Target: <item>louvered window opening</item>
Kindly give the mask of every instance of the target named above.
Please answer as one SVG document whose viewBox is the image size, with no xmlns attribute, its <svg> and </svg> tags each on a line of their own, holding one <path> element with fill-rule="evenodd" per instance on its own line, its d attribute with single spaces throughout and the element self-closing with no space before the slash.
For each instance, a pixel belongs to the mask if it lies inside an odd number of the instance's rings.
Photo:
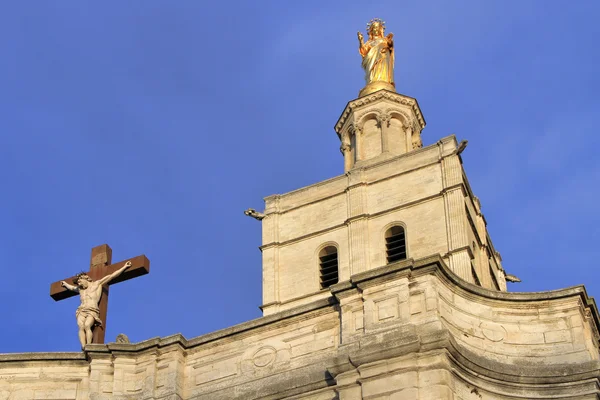
<svg viewBox="0 0 600 400">
<path fill-rule="evenodd" d="M 324 289 L 338 282 L 338 256 L 337 249 L 331 246 L 322 250 L 319 257 L 320 265 L 320 281 L 321 289 Z"/>
<path fill-rule="evenodd" d="M 387 264 L 402 260 L 407 258 L 406 250 L 406 246 L 405 233 L 404 228 L 396 226 L 389 229 L 386 235 L 386 246 Z"/>
</svg>

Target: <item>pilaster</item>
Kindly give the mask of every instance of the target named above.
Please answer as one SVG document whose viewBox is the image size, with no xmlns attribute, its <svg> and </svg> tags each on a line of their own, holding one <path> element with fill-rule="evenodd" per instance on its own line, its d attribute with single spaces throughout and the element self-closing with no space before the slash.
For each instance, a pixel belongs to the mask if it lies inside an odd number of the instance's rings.
<svg viewBox="0 0 600 400">
<path fill-rule="evenodd" d="M 359 169 L 351 171 L 348 175 L 348 187 L 346 191 L 348 210 L 348 218 L 346 222 L 349 231 L 350 265 L 350 276 L 360 272 L 365 271 L 369 268 L 369 240 L 366 189 L 366 184 L 363 180 L 363 171 Z"/>
<path fill-rule="evenodd" d="M 125 354 L 119 354 L 117 353 L 113 362 L 114 368 L 114 373 L 113 396 L 130 396 L 136 394 L 143 389 L 143 383 L 136 379 L 136 359 Z"/>
<path fill-rule="evenodd" d="M 446 210 L 446 217 L 448 233 L 449 253 L 449 261 L 450 267 L 458 276 L 467 281 L 473 283 L 471 268 L 471 258 L 466 229 L 466 214 L 464 208 L 464 199 L 460 187 L 449 191 L 444 194 L 444 198 Z"/>
<path fill-rule="evenodd" d="M 344 131 L 343 135 L 340 136 L 341 143 L 340 150 L 344 158 L 344 172 L 347 172 L 353 167 L 355 159 L 354 153 L 356 150 L 352 144 L 352 138 L 355 138 L 355 130 L 353 126 L 351 126 Z"/>
<path fill-rule="evenodd" d="M 265 315 L 278 311 L 277 305 L 279 302 L 279 207 L 279 195 L 274 195 L 266 198 L 265 218 L 261 221 L 262 223 L 263 246 L 261 248 L 262 253 L 263 277 L 263 304 L 262 308 Z"/>
<path fill-rule="evenodd" d="M 356 370 L 352 370 L 338 374 L 335 379 L 337 384 L 336 391 L 340 400 L 363 400 L 362 391 L 359 379 L 360 379 L 360 373 Z"/>
<path fill-rule="evenodd" d="M 442 166 L 443 180 L 444 188 L 450 188 L 459 185 L 463 184 L 462 171 L 462 167 L 460 161 L 459 156 L 454 154 L 447 156 L 442 159 Z"/>
<path fill-rule="evenodd" d="M 448 242 L 448 249 L 449 265 L 452 270 L 463 279 L 474 284 L 471 269 L 471 256 L 467 232 L 467 219 L 463 189 L 462 168 L 458 155 L 451 155 L 442 159 L 442 174 L 444 187 L 443 192 L 445 208 Z"/>
<path fill-rule="evenodd" d="M 390 121 L 391 117 L 388 113 L 384 113 L 377 116 L 377 120 L 381 133 L 382 152 L 385 153 L 390 151 Z"/>
<path fill-rule="evenodd" d="M 359 289 L 353 286 L 348 282 L 344 282 L 331 287 L 332 292 L 338 301 L 340 306 L 340 330 L 341 344 L 345 345 L 356 340 L 364 334 L 365 317 L 364 308 L 364 303 L 362 295 Z"/>
<path fill-rule="evenodd" d="M 157 382 L 157 359 L 159 352 L 155 349 L 133 358 L 130 352 L 113 351 L 114 361 L 114 377 L 113 396 L 123 396 L 134 397 L 144 399 L 151 399 L 155 398 L 155 390 Z"/>
<path fill-rule="evenodd" d="M 154 393 L 156 398 L 159 399 L 169 396 L 177 396 L 176 399 L 183 399 L 183 394 L 185 378 L 185 353 L 178 345 L 173 345 L 169 347 L 161 350 L 161 354 L 157 357 L 156 372 L 156 385 Z"/>
<path fill-rule="evenodd" d="M 90 398 L 92 400 L 99 400 L 110 397 L 113 393 L 114 379 L 114 367 L 111 353 L 89 352 L 88 356 L 90 360 L 89 391 L 91 393 Z"/>
</svg>

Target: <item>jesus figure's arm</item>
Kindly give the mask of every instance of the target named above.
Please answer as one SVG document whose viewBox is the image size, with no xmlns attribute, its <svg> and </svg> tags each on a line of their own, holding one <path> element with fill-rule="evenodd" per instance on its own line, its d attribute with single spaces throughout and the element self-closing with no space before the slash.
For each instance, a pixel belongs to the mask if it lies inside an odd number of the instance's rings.
<svg viewBox="0 0 600 400">
<path fill-rule="evenodd" d="M 64 281 L 61 281 L 61 286 L 65 287 L 67 289 L 72 291 L 79 292 L 79 287 L 72 285 L 69 284 Z"/>
<path fill-rule="evenodd" d="M 132 265 L 131 261 L 127 261 L 123 267 L 113 273 L 98 280 L 98 284 L 99 282 L 101 286 L 109 282 L 120 275 L 127 269 L 132 266 Z"/>
</svg>

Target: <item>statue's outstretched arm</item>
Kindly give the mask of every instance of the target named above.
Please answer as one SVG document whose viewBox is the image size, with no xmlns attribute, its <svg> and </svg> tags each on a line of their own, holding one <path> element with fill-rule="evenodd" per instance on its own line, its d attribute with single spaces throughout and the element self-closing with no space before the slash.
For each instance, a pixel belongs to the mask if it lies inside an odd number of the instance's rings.
<svg viewBox="0 0 600 400">
<path fill-rule="evenodd" d="M 61 286 L 66 288 L 67 289 L 75 292 L 79 292 L 79 287 L 72 285 L 69 284 L 64 281 L 61 281 Z"/>
<path fill-rule="evenodd" d="M 109 282 L 120 275 L 121 274 L 132 265 L 131 261 L 127 261 L 123 267 L 111 274 L 98 280 L 98 282 L 102 285 L 103 285 Z"/>
</svg>

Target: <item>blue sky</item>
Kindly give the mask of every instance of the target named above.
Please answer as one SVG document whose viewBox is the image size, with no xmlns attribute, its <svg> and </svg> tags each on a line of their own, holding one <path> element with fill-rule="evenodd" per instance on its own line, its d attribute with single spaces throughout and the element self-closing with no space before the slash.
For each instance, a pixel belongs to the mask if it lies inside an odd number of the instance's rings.
<svg viewBox="0 0 600 400">
<path fill-rule="evenodd" d="M 50 283 L 88 268 L 91 247 L 107 242 L 113 249 L 114 262 L 144 253 L 151 259 L 151 274 L 112 287 L 106 339 L 110 341 L 123 331 L 133 342 L 180 332 L 189 338 L 259 317 L 261 297 L 260 223 L 243 215 L 247 207 L 263 209 L 263 197 L 308 185 L 343 173 L 343 163 L 333 126 L 348 100 L 354 99 L 363 84 L 355 33 L 372 17 L 382 17 L 395 35 L 397 90 L 418 99 L 428 124 L 422 135 L 426 146 L 451 133 L 470 142 L 462 157 L 472 188 L 480 198 L 494 245 L 501 252 L 505 269 L 524 280 L 510 291 L 542 291 L 585 283 L 590 295 L 600 294 L 596 258 L 600 237 L 598 199 L 600 194 L 599 121 L 600 2 L 594 1 L 560 2 L 551 0 L 379 2 L 318 1 L 126 1 L 83 2 L 5 1 L 0 6 L 0 179 L 4 186 L 0 200 L 0 263 L 2 270 L 0 352 L 78 351 L 74 313 L 78 299 L 55 302 L 48 295 Z"/>
</svg>

